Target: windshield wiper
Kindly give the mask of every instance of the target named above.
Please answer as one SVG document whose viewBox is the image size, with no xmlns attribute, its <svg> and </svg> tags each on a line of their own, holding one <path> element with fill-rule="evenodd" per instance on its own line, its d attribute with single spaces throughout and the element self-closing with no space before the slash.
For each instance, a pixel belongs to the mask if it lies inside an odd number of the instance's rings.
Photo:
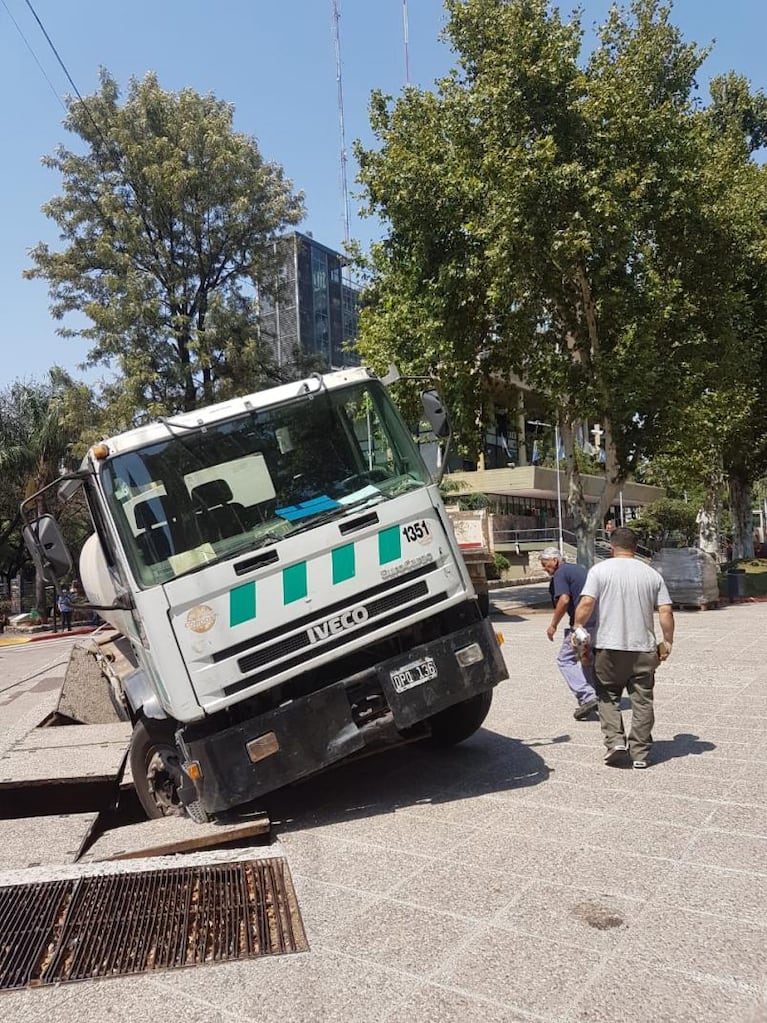
<svg viewBox="0 0 767 1023">
<path fill-rule="evenodd" d="M 251 542 L 250 549 L 257 550 L 261 548 L 281 541 L 286 539 L 286 534 L 276 532 L 272 529 L 260 535 Z"/>
<path fill-rule="evenodd" d="M 315 513 L 313 516 L 308 516 L 295 526 L 288 535 L 290 537 L 322 525 L 347 515 L 351 512 L 355 512 L 385 500 L 385 495 L 380 494 L 374 495 L 368 495 L 354 502 L 339 505 L 335 508 Z"/>
</svg>

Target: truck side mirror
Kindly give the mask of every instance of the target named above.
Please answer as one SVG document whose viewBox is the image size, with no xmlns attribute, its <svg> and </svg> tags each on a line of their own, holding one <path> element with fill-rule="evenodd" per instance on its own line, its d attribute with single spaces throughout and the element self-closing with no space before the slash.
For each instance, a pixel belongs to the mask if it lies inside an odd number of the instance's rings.
<svg viewBox="0 0 767 1023">
<path fill-rule="evenodd" d="M 450 426 L 448 416 L 440 396 L 436 390 L 431 389 L 423 392 L 421 396 L 425 417 L 429 423 L 436 438 L 443 439 L 450 436 Z"/>
<path fill-rule="evenodd" d="M 66 575 L 72 569 L 72 559 L 57 522 L 51 515 L 45 514 L 25 525 L 22 532 L 25 544 L 36 567 L 47 580 L 54 581 Z"/>
</svg>

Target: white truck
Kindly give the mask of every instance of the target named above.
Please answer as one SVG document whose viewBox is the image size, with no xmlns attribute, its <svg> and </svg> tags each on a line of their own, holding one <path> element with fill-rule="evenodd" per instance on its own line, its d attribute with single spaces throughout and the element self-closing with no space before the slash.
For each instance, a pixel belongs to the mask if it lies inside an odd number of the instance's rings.
<svg viewBox="0 0 767 1023">
<path fill-rule="evenodd" d="M 209 820 L 379 743 L 382 735 L 455 744 L 479 729 L 490 707 L 493 687 L 507 675 L 497 638 L 481 611 L 438 491 L 383 383 L 363 367 L 321 375 L 155 422 L 104 440 L 91 448 L 79 469 L 56 482 L 63 497 L 82 486 L 95 528 L 80 554 L 79 575 L 91 606 L 129 639 L 136 665 L 121 682 L 134 727 L 129 761 L 139 799 L 150 818 L 185 811 L 196 820 Z M 40 512 L 44 490 L 23 503 L 25 541 L 39 570 L 52 580 L 68 577 L 73 565 L 54 516 Z M 436 391 L 424 392 L 424 409 L 436 436 L 449 439 L 449 426 Z"/>
</svg>

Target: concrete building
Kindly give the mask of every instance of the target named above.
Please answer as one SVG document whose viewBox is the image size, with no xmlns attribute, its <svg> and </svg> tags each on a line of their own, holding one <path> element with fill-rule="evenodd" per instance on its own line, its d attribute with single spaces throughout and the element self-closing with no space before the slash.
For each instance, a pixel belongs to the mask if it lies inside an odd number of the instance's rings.
<svg viewBox="0 0 767 1023">
<path fill-rule="evenodd" d="M 537 465 L 451 472 L 447 478 L 465 494 L 482 494 L 487 498 L 492 515 L 493 542 L 496 551 L 504 555 L 510 562 L 507 579 L 539 576 L 538 552 L 544 547 L 562 540 L 566 555 L 572 560 L 575 554 L 574 522 L 568 512 L 566 502 L 567 478 L 565 473 Z M 623 524 L 638 516 L 643 508 L 665 496 L 665 489 L 627 481 L 619 493 L 617 501 L 607 516 L 612 525 Z M 597 504 L 604 487 L 604 477 L 595 475 L 581 475 L 586 502 Z M 598 539 L 606 550 L 607 532 L 599 534 Z"/>
<path fill-rule="evenodd" d="M 303 358 L 317 361 L 318 368 L 335 369 L 358 364 L 359 360 L 348 348 L 356 340 L 359 291 L 344 274 L 346 260 L 342 254 L 317 242 L 311 235 L 295 231 L 278 242 L 284 249 L 281 292 L 277 301 L 261 296 L 262 335 L 268 342 L 278 365 L 283 366 Z"/>
</svg>

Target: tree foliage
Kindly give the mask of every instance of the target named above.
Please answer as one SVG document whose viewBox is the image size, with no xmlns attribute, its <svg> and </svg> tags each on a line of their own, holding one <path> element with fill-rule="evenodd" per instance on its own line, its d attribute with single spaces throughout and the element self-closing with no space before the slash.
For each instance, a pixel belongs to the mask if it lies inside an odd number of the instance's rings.
<svg viewBox="0 0 767 1023">
<path fill-rule="evenodd" d="M 637 534 L 642 544 L 651 549 L 656 550 L 664 546 L 674 545 L 679 546 L 694 546 L 698 532 L 697 509 L 695 504 L 681 500 L 668 498 L 657 501 L 643 509 L 641 516 L 627 523 Z"/>
<path fill-rule="evenodd" d="M 90 365 L 106 364 L 118 370 L 119 383 L 107 392 L 114 421 L 128 424 L 141 415 L 155 416 L 208 403 L 218 397 L 236 372 L 242 386 L 257 386 L 269 362 L 268 349 L 259 338 L 256 293 L 269 294 L 278 276 L 278 237 L 303 217 L 302 200 L 277 164 L 264 160 L 254 138 L 233 130 L 233 108 L 210 95 L 201 96 L 189 88 L 176 93 L 162 91 L 154 74 L 131 82 L 123 105 L 115 79 L 102 70 L 100 91 L 82 101 L 70 99 L 65 127 L 79 139 L 81 152 L 61 147 L 43 162 L 63 176 L 63 192 L 44 207 L 58 226 L 63 247 L 58 252 L 42 242 L 32 250 L 33 267 L 26 274 L 48 281 L 54 316 L 61 321 L 70 312 L 84 315 L 85 327 L 61 327 L 61 335 L 85 337 L 92 344 L 87 360 Z"/>
<path fill-rule="evenodd" d="M 63 468 L 71 467 L 83 439 L 88 433 L 92 409 L 89 401 L 84 399 L 88 389 L 76 384 L 62 369 L 54 368 L 45 383 L 19 382 L 0 392 L 0 475 L 4 482 L 0 492 L 0 569 L 7 578 L 17 573 L 28 558 L 21 537 L 20 504 L 59 476 Z M 62 509 L 61 524 L 73 550 L 77 552 L 90 529 L 86 511 L 80 503 Z M 37 604 L 44 619 L 44 579 L 37 577 Z M 42 511 L 44 507 L 32 505 L 32 511 Z"/>
<path fill-rule="evenodd" d="M 706 52 L 685 41 L 658 0 L 634 0 L 628 9 L 611 8 L 592 53 L 584 57 L 578 15 L 566 22 L 549 0 L 449 0 L 447 35 L 457 54 L 457 68 L 431 92 L 408 88 L 396 102 L 374 93 L 370 117 L 378 148 L 357 150 L 368 207 L 389 225 L 388 237 L 370 252 L 368 303 L 361 316 L 360 351 L 380 369 L 394 360 L 407 372 L 439 377 L 455 414 L 464 448 L 478 450 L 490 379 L 518 374 L 540 394 L 559 423 L 568 463 L 570 509 L 579 524 L 579 557 L 589 560 L 589 540 L 627 475 L 668 440 L 669 411 L 684 407 L 693 379 L 699 387 L 723 342 L 738 352 L 753 315 L 740 245 L 757 227 L 742 202 L 754 182 L 743 131 L 759 139 L 761 107 L 752 112 L 742 92 L 727 91 L 741 122 L 740 143 L 724 135 L 696 98 L 696 76 Z M 605 431 L 605 487 L 600 504 L 591 508 L 584 500 L 576 454 L 576 426 L 584 420 L 599 420 Z"/>
</svg>

